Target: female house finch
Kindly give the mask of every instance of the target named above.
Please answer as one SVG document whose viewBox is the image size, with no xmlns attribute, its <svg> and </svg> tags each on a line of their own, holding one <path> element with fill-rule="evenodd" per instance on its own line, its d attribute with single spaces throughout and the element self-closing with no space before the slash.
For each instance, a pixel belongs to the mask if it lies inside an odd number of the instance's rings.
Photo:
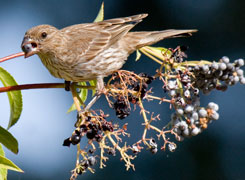
<svg viewBox="0 0 245 180">
<path fill-rule="evenodd" d="M 172 30 L 140 32 L 129 32 L 134 26 L 147 16 L 147 14 L 140 14 L 134 16 L 112 19 L 94 23 L 78 24 L 67 27 L 60 30 L 50 25 L 40 25 L 32 28 L 26 32 L 21 46 L 26 58 L 36 54 L 38 55 L 42 62 L 53 76 L 69 81 L 78 82 L 97 79 L 97 91 L 99 92 L 104 88 L 103 78 L 111 74 L 122 67 L 128 56 L 136 50 L 144 46 L 153 44 L 163 39 L 173 37 L 177 37 L 185 35 L 191 35 L 192 32 L 196 32 L 198 30 Z"/>
</svg>

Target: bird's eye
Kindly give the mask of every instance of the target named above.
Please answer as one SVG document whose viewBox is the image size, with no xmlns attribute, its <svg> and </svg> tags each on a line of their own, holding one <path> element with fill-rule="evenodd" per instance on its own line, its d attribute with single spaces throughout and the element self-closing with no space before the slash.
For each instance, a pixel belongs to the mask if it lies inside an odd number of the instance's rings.
<svg viewBox="0 0 245 180">
<path fill-rule="evenodd" d="M 41 38 L 46 38 L 47 37 L 47 33 L 46 32 L 42 32 L 41 36 L 43 37 Z"/>
</svg>

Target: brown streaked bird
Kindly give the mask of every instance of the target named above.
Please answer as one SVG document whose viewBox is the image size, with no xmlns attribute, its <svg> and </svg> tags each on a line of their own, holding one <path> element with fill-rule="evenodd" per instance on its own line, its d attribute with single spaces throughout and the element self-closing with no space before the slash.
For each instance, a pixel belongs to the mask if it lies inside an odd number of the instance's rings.
<svg viewBox="0 0 245 180">
<path fill-rule="evenodd" d="M 166 38 L 181 37 L 179 36 L 190 35 L 198 30 L 177 30 L 151 31 L 129 32 L 135 25 L 142 21 L 148 14 L 140 14 L 134 16 L 112 19 L 99 22 L 73 25 L 60 30 L 50 25 L 40 25 L 32 28 L 26 32 L 21 46 L 23 51 L 25 52 L 25 58 L 37 54 L 43 63 L 54 77 L 61 78 L 67 81 L 79 82 L 97 79 L 97 91 L 99 92 L 104 88 L 103 78 L 111 74 L 122 67 L 129 55 L 138 49 L 144 46 L 153 44 Z"/>
</svg>

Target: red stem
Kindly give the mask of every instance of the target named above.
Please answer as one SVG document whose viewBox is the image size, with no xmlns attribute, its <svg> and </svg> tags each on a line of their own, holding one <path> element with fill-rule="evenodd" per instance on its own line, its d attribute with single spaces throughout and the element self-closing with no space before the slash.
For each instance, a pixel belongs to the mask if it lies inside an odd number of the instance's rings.
<svg viewBox="0 0 245 180">
<path fill-rule="evenodd" d="M 65 88 L 65 84 L 63 83 L 42 83 L 40 84 L 26 84 L 13 86 L 1 87 L 0 88 L 0 93 L 11 91 L 22 90 L 33 89 L 56 88 Z M 95 89 L 95 87 L 93 86 L 89 86 L 75 85 L 76 88 L 87 89 Z"/>
<path fill-rule="evenodd" d="M 13 91 L 20 90 L 35 89 L 50 88 L 64 88 L 65 86 L 65 84 L 63 83 L 44 83 L 42 84 L 26 84 L 13 86 L 1 87 L 0 88 L 0 93 L 4 92 Z"/>
<path fill-rule="evenodd" d="M 26 54 L 23 52 L 19 52 L 21 53 L 18 53 L 11 55 L 1 58 L 0 59 L 0 63 L 5 61 L 18 57 L 23 56 Z"/>
</svg>

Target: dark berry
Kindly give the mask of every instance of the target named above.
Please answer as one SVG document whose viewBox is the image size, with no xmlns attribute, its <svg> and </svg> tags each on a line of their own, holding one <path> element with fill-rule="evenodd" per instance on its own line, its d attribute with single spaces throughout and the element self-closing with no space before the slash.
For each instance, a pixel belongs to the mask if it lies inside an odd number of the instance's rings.
<svg viewBox="0 0 245 180">
<path fill-rule="evenodd" d="M 87 151 L 91 154 L 93 154 L 95 151 L 95 149 L 90 149 Z"/>
<path fill-rule="evenodd" d="M 114 104 L 114 108 L 116 112 L 116 116 L 121 119 L 125 118 L 126 117 L 130 114 L 130 110 L 127 105 L 124 99 L 123 99 L 119 97 Z"/>
<path fill-rule="evenodd" d="M 89 129 L 93 129 L 93 124 L 91 123 L 87 125 L 89 126 L 88 127 Z"/>
<path fill-rule="evenodd" d="M 128 94 L 128 98 L 129 102 L 134 103 L 132 104 L 136 104 L 139 100 L 139 98 L 137 98 L 137 97 L 130 94 L 129 96 Z"/>
<path fill-rule="evenodd" d="M 80 132 L 82 133 L 83 132 L 87 132 L 88 129 L 86 125 L 84 125 L 84 124 L 80 126 Z"/>
<path fill-rule="evenodd" d="M 86 136 L 88 139 L 93 139 L 97 133 L 93 130 L 91 129 L 87 131 Z"/>
<path fill-rule="evenodd" d="M 72 135 L 71 138 L 71 143 L 74 145 L 78 144 L 80 142 L 81 138 L 81 136 L 79 135 Z"/>
<path fill-rule="evenodd" d="M 151 148 L 150 150 L 152 154 L 156 154 L 158 150 L 157 148 Z"/>
<path fill-rule="evenodd" d="M 81 160 L 80 166 L 84 169 L 87 169 L 89 165 L 89 161 L 87 160 Z"/>
<path fill-rule="evenodd" d="M 77 128 L 75 131 L 75 132 L 76 135 L 80 136 L 80 132 Z"/>
<path fill-rule="evenodd" d="M 68 146 L 69 147 L 71 143 L 70 138 L 68 138 L 64 140 L 63 145 L 64 146 Z"/>
<path fill-rule="evenodd" d="M 101 134 L 97 134 L 96 133 L 95 138 L 97 142 L 101 142 L 101 141 L 103 137 Z"/>
<path fill-rule="evenodd" d="M 124 99 L 118 98 L 114 104 L 114 109 L 118 109 L 125 108 L 127 107 L 126 103 Z"/>
<path fill-rule="evenodd" d="M 110 155 L 115 156 L 116 154 L 116 153 L 115 149 L 111 148 L 109 149 L 108 149 L 107 153 Z"/>
<path fill-rule="evenodd" d="M 90 121 L 91 120 L 91 116 L 87 116 L 86 121 Z"/>
<path fill-rule="evenodd" d="M 102 125 L 102 130 L 105 131 L 109 131 L 109 127 L 105 124 Z"/>
<path fill-rule="evenodd" d="M 227 85 L 223 84 L 221 85 L 216 86 L 216 89 L 222 91 L 226 91 L 228 87 Z"/>
<path fill-rule="evenodd" d="M 145 83 L 143 83 L 141 89 L 141 95 L 140 93 L 141 97 L 142 99 L 145 95 L 147 91 L 148 85 Z"/>
<path fill-rule="evenodd" d="M 134 85 L 133 83 L 132 87 L 134 91 L 139 91 L 140 90 L 140 86 L 138 82 L 134 82 Z"/>
<path fill-rule="evenodd" d="M 113 127 L 111 122 L 104 121 L 102 125 L 102 130 L 104 131 L 108 131 L 113 132 Z"/>
<path fill-rule="evenodd" d="M 116 110 L 116 116 L 121 119 L 123 119 L 127 117 L 130 113 L 130 111 L 127 107 L 127 109 L 120 109 Z"/>
<path fill-rule="evenodd" d="M 146 84 L 150 84 L 154 79 L 154 77 L 150 76 L 145 73 L 140 73 L 139 76 L 143 77 Z"/>
</svg>

